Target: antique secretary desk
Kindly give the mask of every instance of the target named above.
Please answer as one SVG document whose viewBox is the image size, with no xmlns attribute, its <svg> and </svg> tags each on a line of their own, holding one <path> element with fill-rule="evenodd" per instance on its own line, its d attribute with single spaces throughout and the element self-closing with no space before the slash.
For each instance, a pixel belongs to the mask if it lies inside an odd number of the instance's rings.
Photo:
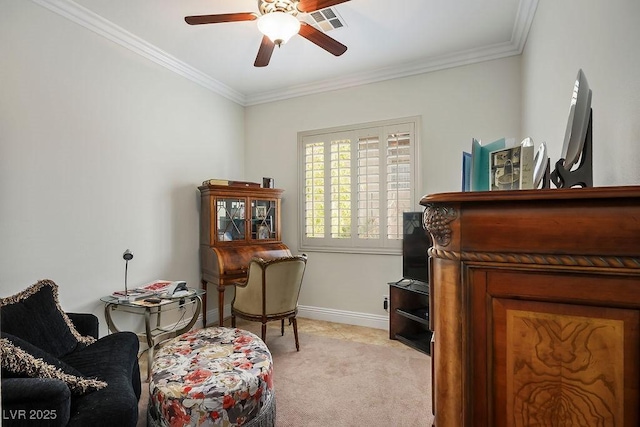
<svg viewBox="0 0 640 427">
<path fill-rule="evenodd" d="M 201 195 L 200 241 L 201 280 L 204 290 L 209 284 L 215 285 L 218 291 L 218 325 L 222 327 L 224 320 L 224 303 L 225 287 L 230 286 L 234 283 L 245 279 L 250 259 L 255 256 L 267 259 L 291 255 L 287 246 L 281 242 L 280 220 L 281 208 L 281 197 L 283 189 L 263 188 L 258 184 L 246 183 L 232 184 L 226 185 L 203 185 L 199 187 Z M 207 325 L 207 306 L 205 297 L 203 307 L 203 324 Z"/>
</svg>

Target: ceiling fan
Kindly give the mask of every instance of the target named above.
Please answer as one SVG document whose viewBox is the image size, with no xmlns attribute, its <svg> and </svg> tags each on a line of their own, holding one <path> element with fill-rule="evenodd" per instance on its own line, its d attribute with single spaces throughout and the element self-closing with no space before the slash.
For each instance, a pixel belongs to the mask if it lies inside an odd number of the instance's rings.
<svg viewBox="0 0 640 427">
<path fill-rule="evenodd" d="M 252 12 L 191 16 L 184 17 L 187 23 L 193 25 L 258 20 L 258 28 L 264 35 L 253 66 L 263 67 L 268 65 L 275 46 L 280 46 L 288 41 L 296 33 L 332 54 L 340 57 L 348 48 L 323 32 L 297 18 L 298 13 L 309 13 L 346 2 L 351 0 L 258 0 L 259 14 Z"/>
</svg>

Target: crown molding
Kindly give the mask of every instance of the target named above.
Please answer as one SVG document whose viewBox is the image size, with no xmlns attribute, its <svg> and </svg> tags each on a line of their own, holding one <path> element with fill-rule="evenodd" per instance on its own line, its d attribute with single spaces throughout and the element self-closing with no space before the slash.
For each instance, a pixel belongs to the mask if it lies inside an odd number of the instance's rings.
<svg viewBox="0 0 640 427">
<path fill-rule="evenodd" d="M 347 88 L 467 65 L 522 54 L 539 0 L 520 0 L 516 19 L 509 42 L 484 47 L 431 58 L 425 61 L 406 63 L 361 73 L 354 73 L 338 79 L 330 79 L 294 86 L 288 88 L 249 94 L 239 92 L 178 59 L 71 0 L 31 0 L 38 4 L 162 66 L 242 106 L 249 106 L 282 100 L 307 95 Z"/>
<path fill-rule="evenodd" d="M 412 76 L 445 69 L 466 65 L 517 55 L 521 53 L 509 42 L 490 46 L 433 58 L 425 61 L 405 63 L 400 66 L 392 66 L 365 72 L 351 74 L 341 78 L 324 80 L 290 87 L 284 90 L 278 90 L 268 91 L 246 95 L 246 106 L 255 105 L 307 95 L 354 87 L 388 80 Z"/>
<path fill-rule="evenodd" d="M 539 0 L 520 0 L 517 14 L 511 38 L 511 42 L 517 49 L 520 55 L 522 53 L 533 21 Z"/>
<path fill-rule="evenodd" d="M 185 63 L 135 35 L 107 20 L 97 14 L 70 0 L 31 0 L 34 2 L 108 39 L 113 42 L 134 52 L 196 83 L 230 100 L 243 105 L 245 104 L 245 95 L 214 79 L 195 68 Z"/>
<path fill-rule="evenodd" d="M 423 61 L 401 64 L 366 72 L 352 74 L 336 79 L 329 79 L 290 87 L 285 90 L 275 90 L 246 95 L 246 106 L 255 105 L 307 95 L 348 88 L 393 79 L 407 77 L 420 74 L 518 55 L 522 54 L 539 0 L 520 0 L 516 17 L 510 41 L 480 48 L 457 52 L 427 59 Z"/>
</svg>

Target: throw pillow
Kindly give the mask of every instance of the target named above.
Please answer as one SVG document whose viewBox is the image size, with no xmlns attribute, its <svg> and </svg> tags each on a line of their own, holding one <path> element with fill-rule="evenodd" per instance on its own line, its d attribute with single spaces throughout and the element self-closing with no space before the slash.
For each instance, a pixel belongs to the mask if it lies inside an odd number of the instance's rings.
<svg viewBox="0 0 640 427">
<path fill-rule="evenodd" d="M 49 378 L 58 379 L 66 383 L 72 393 L 77 394 L 84 394 L 88 392 L 99 390 L 107 386 L 106 382 L 84 377 L 78 371 L 44 352 L 24 342 L 20 344 L 37 354 L 37 356 L 15 344 L 9 339 L 4 337 L 0 339 L 0 355 L 3 378 L 8 371 L 9 376 L 24 376 L 34 378 Z M 21 342 L 18 338 L 13 340 L 17 342 Z"/>
<path fill-rule="evenodd" d="M 18 294 L 0 299 L 0 327 L 2 331 L 17 336 L 56 357 L 60 357 L 73 351 L 79 343 L 88 344 L 95 342 L 94 337 L 84 337 L 76 330 L 71 321 L 61 308 L 58 301 L 58 287 L 52 280 L 41 280 Z"/>
<path fill-rule="evenodd" d="M 66 373 L 77 376 L 82 376 L 82 373 L 72 366 L 41 349 L 20 338 L 5 332 L 0 332 L 0 338 L 8 340 L 9 343 L 16 347 L 18 347 L 35 358 L 41 359 L 46 363 L 55 367 Z M 3 378 L 16 377 L 25 377 L 26 375 L 20 372 L 16 372 L 6 369 L 7 364 L 3 355 L 1 373 Z"/>
</svg>

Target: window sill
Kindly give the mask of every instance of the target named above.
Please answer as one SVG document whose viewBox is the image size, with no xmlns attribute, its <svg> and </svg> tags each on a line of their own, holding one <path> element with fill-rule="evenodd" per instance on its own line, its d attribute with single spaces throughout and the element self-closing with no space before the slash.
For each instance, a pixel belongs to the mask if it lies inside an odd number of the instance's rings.
<svg viewBox="0 0 640 427">
<path fill-rule="evenodd" d="M 366 248 L 356 247 L 358 248 L 350 247 L 327 247 L 305 246 L 300 246 L 300 251 L 305 252 L 343 253 L 346 254 L 362 254 L 364 255 L 368 254 L 377 255 L 391 255 L 402 256 L 402 248 Z"/>
</svg>

